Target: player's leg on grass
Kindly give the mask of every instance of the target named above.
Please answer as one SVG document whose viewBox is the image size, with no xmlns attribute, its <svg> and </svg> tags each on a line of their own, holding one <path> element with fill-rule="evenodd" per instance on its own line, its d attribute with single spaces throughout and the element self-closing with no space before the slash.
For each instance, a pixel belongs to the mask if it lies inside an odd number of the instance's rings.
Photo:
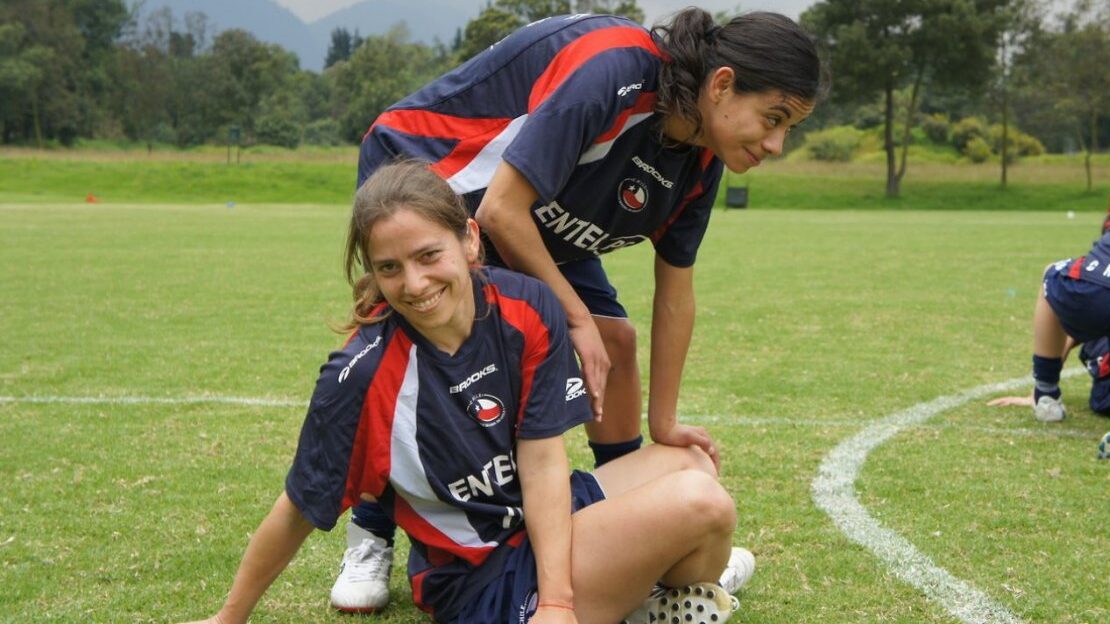
<svg viewBox="0 0 1110 624">
<path fill-rule="evenodd" d="M 1065 419 L 1065 412 L 1061 397 L 1059 382 L 1067 336 L 1057 316 L 1042 291 L 1038 297 L 1034 313 L 1034 340 L 1033 373 L 1035 385 L 1034 390 L 1034 414 L 1037 419 L 1044 422 L 1053 422 Z"/>
<path fill-rule="evenodd" d="M 605 465 L 594 473 L 607 498 L 573 514 L 572 580 L 579 622 L 616 622 L 640 606 L 658 580 L 673 588 L 700 582 L 715 583 L 730 556 L 730 544 L 736 520 L 735 503 L 716 479 L 711 462 L 702 451 L 654 445 Z"/>
<path fill-rule="evenodd" d="M 586 431 L 595 460 L 595 466 L 599 466 L 638 449 L 642 443 L 640 428 L 642 405 L 639 370 L 636 355 L 637 346 L 636 331 L 619 299 L 616 289 L 611 283 L 599 258 L 595 257 L 559 265 L 560 270 L 592 315 L 611 362 L 604 399 L 602 423 L 587 423 Z"/>
<path fill-rule="evenodd" d="M 638 449 L 642 445 L 641 428 L 642 401 L 639 370 L 636 355 L 636 332 L 628 318 L 615 318 L 595 315 L 594 320 L 604 343 L 611 362 L 604 400 L 604 416 L 602 422 L 592 422 L 585 424 L 590 446 L 595 456 L 595 465 L 599 466 Z"/>
<path fill-rule="evenodd" d="M 370 613 L 379 611 L 387 606 L 390 598 L 389 587 L 393 556 L 393 540 L 396 527 L 377 501 L 367 498 L 353 508 L 347 527 L 347 548 L 342 559 L 339 571 L 330 594 L 331 606 L 340 611 L 350 613 Z"/>
<path fill-rule="evenodd" d="M 661 477 L 682 470 L 698 470 L 717 478 L 717 471 L 710 457 L 698 447 L 681 448 L 658 445 L 650 445 L 639 452 L 625 457 L 611 465 L 600 467 L 594 472 L 608 494 L 632 490 Z M 716 582 L 730 594 L 735 594 L 751 579 L 755 570 L 755 558 L 751 552 L 741 547 L 731 547 L 726 566 Z"/>
</svg>

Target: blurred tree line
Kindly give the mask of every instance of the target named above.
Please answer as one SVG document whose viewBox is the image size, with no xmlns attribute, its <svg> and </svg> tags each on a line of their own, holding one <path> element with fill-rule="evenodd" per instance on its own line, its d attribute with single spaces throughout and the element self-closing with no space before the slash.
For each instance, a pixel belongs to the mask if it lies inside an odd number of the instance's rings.
<svg viewBox="0 0 1110 624">
<path fill-rule="evenodd" d="M 1008 166 L 1018 154 L 1031 150 L 1030 135 L 1053 152 L 1085 152 L 1089 191 L 1091 187 L 1090 156 L 1110 143 L 1110 0 L 1079 0 L 1059 14 L 1051 14 L 1059 3 L 1048 0 L 821 0 L 801 15 L 801 22 L 817 35 L 830 59 L 835 81 L 830 105 L 818 109 L 813 127 L 853 125 L 857 130 L 881 126 L 887 171 L 887 196 L 897 197 L 907 168 L 908 150 L 920 126 L 935 143 L 950 142 L 973 162 L 995 154 L 1000 161 L 1002 186 L 1006 184 Z"/>
<path fill-rule="evenodd" d="M 0 4 L 0 142 L 41 146 L 50 141 L 70 146 L 79 138 L 107 138 L 187 146 L 227 140 L 229 128 L 237 128 L 244 141 L 294 147 L 303 142 L 318 144 L 356 143 L 383 108 L 532 20 L 570 12 L 610 12 L 644 20 L 635 0 L 496 0 L 457 34 L 451 45 L 415 43 L 403 23 L 383 35 L 362 37 L 343 28 L 333 31 L 323 73 L 304 71 L 292 53 L 237 29 L 217 32 L 202 13 L 174 16 L 168 8 L 154 12 L 140 23 L 123 0 L 3 0 Z"/>
<path fill-rule="evenodd" d="M 413 41 L 403 24 L 382 35 L 366 36 L 340 28 L 333 32 L 324 72 L 302 71 L 294 54 L 240 30 L 216 31 L 203 14 L 172 15 L 168 10 L 154 12 L 140 23 L 122 0 L 3 0 L 0 4 L 0 140 L 6 144 L 72 144 L 79 138 L 105 138 L 188 146 L 226 140 L 229 128 L 239 127 L 245 142 L 281 145 L 356 143 L 381 110 L 437 75 L 472 57 L 525 23 L 551 15 L 576 12 L 614 12 L 642 22 L 645 16 L 635 0 L 493 0 L 448 43 L 425 44 Z M 961 119 L 975 118 L 983 128 L 976 137 L 960 135 L 958 150 L 983 150 L 977 139 L 1000 151 L 1003 170 L 1030 134 L 1051 151 L 1099 152 L 1110 142 L 1110 0 L 1083 0 L 1054 15 L 1050 0 L 821 0 L 804 13 L 801 20 L 819 38 L 831 62 L 834 90 L 802 132 L 833 126 L 881 129 L 888 168 L 888 194 L 896 195 L 907 166 L 907 148 L 921 131 L 952 137 Z"/>
</svg>

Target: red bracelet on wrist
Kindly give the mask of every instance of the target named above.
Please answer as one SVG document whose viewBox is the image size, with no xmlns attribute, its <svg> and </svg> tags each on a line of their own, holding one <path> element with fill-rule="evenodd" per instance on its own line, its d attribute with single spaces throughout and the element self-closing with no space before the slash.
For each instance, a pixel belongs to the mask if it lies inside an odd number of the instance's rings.
<svg viewBox="0 0 1110 624">
<path fill-rule="evenodd" d="M 568 603 L 554 602 L 549 602 L 545 601 L 543 602 L 539 602 L 536 609 L 543 608 L 552 608 L 563 609 L 573 611 L 574 609 L 573 605 Z"/>
</svg>

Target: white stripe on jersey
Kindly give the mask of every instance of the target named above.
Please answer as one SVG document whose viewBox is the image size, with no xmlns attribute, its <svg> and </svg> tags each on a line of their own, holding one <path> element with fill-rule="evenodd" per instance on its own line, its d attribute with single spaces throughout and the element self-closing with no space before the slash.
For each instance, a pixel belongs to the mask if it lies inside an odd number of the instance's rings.
<svg viewBox="0 0 1110 624">
<path fill-rule="evenodd" d="M 617 136 L 603 143 L 594 144 L 583 153 L 578 162 L 579 165 L 595 162 L 604 158 L 609 152 L 613 144 L 626 132 L 636 125 L 651 117 L 653 113 L 649 112 L 648 113 L 634 114 L 629 116 L 624 126 L 619 132 Z"/>
<path fill-rule="evenodd" d="M 515 138 L 529 115 L 525 114 L 512 120 L 499 134 L 486 144 L 470 162 L 447 180 L 449 184 L 456 194 L 463 194 L 482 189 L 487 188 L 496 169 L 501 163 L 503 153 Z"/>
<path fill-rule="evenodd" d="M 470 524 L 464 512 L 439 500 L 429 483 L 419 455 L 416 437 L 416 409 L 419 389 L 417 347 L 414 343 L 410 348 L 409 359 L 400 391 L 397 398 L 391 435 L 391 462 L 390 479 L 397 495 L 405 499 L 415 512 L 431 525 L 461 546 L 469 548 L 491 548 L 498 545 L 494 542 L 485 542 L 479 537 Z"/>
</svg>

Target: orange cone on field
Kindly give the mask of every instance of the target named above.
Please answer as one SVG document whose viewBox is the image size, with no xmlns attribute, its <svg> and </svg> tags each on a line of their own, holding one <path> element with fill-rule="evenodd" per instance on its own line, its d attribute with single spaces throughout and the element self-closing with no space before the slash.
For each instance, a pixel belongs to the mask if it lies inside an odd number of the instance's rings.
<svg viewBox="0 0 1110 624">
<path fill-rule="evenodd" d="M 96 203 L 98 202 L 98 198 L 92 193 L 88 193 L 86 196 L 85 201 L 87 203 Z"/>
</svg>

